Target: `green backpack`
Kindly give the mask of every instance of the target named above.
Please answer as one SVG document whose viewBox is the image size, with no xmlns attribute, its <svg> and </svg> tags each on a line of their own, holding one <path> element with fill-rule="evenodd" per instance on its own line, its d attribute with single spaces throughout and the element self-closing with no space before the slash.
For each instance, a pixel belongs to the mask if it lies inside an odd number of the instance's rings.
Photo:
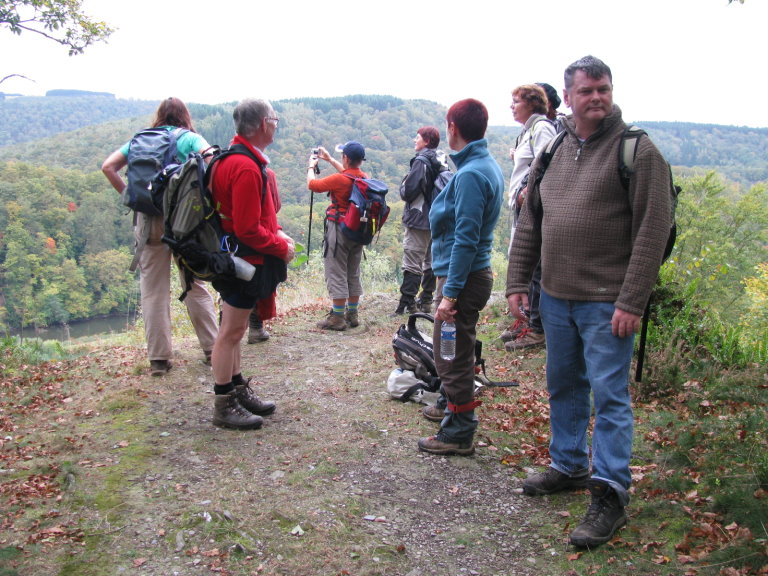
<svg viewBox="0 0 768 576">
<path fill-rule="evenodd" d="M 219 161 L 233 154 L 246 155 L 256 162 L 262 172 L 262 203 L 267 193 L 267 175 L 265 165 L 243 145 L 237 144 L 223 151 L 215 146 L 204 153 L 191 153 L 183 164 L 169 167 L 164 177 L 168 181 L 163 201 L 165 231 L 162 239 L 178 257 L 178 261 L 185 275 L 186 287 L 179 299 L 183 301 L 194 279 L 208 281 L 236 278 L 234 255 L 242 256 L 256 254 L 254 250 L 244 244 L 239 244 L 235 235 L 224 233 L 221 223 L 221 218 L 209 186 L 214 167 Z M 209 157 L 213 158 L 207 166 L 205 161 Z"/>
</svg>

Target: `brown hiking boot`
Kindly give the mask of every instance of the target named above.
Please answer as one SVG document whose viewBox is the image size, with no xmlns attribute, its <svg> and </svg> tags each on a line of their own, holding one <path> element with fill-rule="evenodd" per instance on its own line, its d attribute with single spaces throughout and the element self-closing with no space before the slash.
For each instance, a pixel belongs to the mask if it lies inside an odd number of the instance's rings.
<svg viewBox="0 0 768 576">
<path fill-rule="evenodd" d="M 624 526 L 628 520 L 623 507 L 620 503 L 618 495 L 606 482 L 591 481 L 587 484 L 592 495 L 592 499 L 584 519 L 570 535 L 570 543 L 575 546 L 585 548 L 595 547 L 607 542 L 613 537 L 617 530 Z"/>
<path fill-rule="evenodd" d="M 317 327 L 321 329 L 328 330 L 342 331 L 346 330 L 348 326 L 345 318 L 341 315 L 329 312 L 324 319 L 317 323 Z"/>
<path fill-rule="evenodd" d="M 249 412 L 261 416 L 267 416 L 273 413 L 276 409 L 276 405 L 274 402 L 260 400 L 249 385 L 250 379 L 244 384 L 235 386 L 235 395 L 240 405 Z"/>
<path fill-rule="evenodd" d="M 266 341 L 270 338 L 270 334 L 263 326 L 259 328 L 250 328 L 249 331 L 247 341 L 248 344 L 252 344 Z"/>
<path fill-rule="evenodd" d="M 345 320 L 351 328 L 359 327 L 359 318 L 357 310 L 351 311 L 346 309 L 345 316 Z"/>
<path fill-rule="evenodd" d="M 474 445 L 472 441 L 465 443 L 449 443 L 441 441 L 435 435 L 430 437 L 422 438 L 418 441 L 418 447 L 420 451 L 440 455 L 454 455 L 469 456 L 474 453 Z"/>
<path fill-rule="evenodd" d="M 544 332 L 540 332 L 529 328 L 524 328 L 515 339 L 505 343 L 505 349 L 508 351 L 518 350 L 545 345 L 545 336 Z"/>
<path fill-rule="evenodd" d="M 528 324 L 527 320 L 518 318 L 513 324 L 503 331 L 500 335 L 500 339 L 505 343 L 513 340 L 517 338 L 523 330 L 527 328 Z"/>
<path fill-rule="evenodd" d="M 259 416 L 251 413 L 244 408 L 239 402 L 235 391 L 228 394 L 215 396 L 213 424 L 218 427 L 237 429 L 258 429 L 262 427 L 263 423 L 263 419 Z"/>
<path fill-rule="evenodd" d="M 586 486 L 589 475 L 587 473 L 577 476 L 570 476 L 559 471 L 549 466 L 546 471 L 527 477 L 523 484 L 523 492 L 530 496 L 544 495 L 566 490 L 582 488 Z"/>
<path fill-rule="evenodd" d="M 434 406 L 426 406 L 422 411 L 423 416 L 428 420 L 435 422 L 440 422 L 444 419 L 445 415 L 444 409 L 438 407 L 433 405 Z"/>
<path fill-rule="evenodd" d="M 168 360 L 150 360 L 150 372 L 151 376 L 156 377 L 165 376 L 172 367 L 172 363 Z"/>
</svg>

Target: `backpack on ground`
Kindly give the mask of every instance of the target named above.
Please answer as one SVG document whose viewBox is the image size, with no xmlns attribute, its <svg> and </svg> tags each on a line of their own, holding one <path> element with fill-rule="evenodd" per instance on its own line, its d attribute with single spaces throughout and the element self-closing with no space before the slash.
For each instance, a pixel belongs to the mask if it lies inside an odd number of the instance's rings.
<svg viewBox="0 0 768 576">
<path fill-rule="evenodd" d="M 230 279 L 235 277 L 235 264 L 232 257 L 236 252 L 238 256 L 251 255 L 257 253 L 244 244 L 239 244 L 234 236 L 223 231 L 220 217 L 210 189 L 210 181 L 215 165 L 224 158 L 233 154 L 241 154 L 250 157 L 260 168 L 262 175 L 262 203 L 267 193 L 267 180 L 266 167 L 243 145 L 237 144 L 223 151 L 214 146 L 204 153 L 191 153 L 183 164 L 169 167 L 163 176 L 168 182 L 163 201 L 165 231 L 162 239 L 178 257 L 178 261 L 185 274 L 187 288 L 181 296 L 182 301 L 194 279 L 209 281 L 220 279 Z M 207 157 L 212 157 L 210 163 L 206 166 Z"/>
<path fill-rule="evenodd" d="M 163 170 L 169 165 L 178 163 L 177 154 L 177 139 L 188 130 L 181 128 L 170 130 L 159 127 L 142 130 L 135 134 L 130 142 L 127 160 L 127 185 L 122 196 L 123 204 L 135 211 L 142 212 L 151 216 L 157 216 L 162 215 L 163 206 L 162 199 L 166 182 L 159 178 Z"/>
<path fill-rule="evenodd" d="M 634 164 L 637 152 L 638 142 L 642 136 L 648 134 L 642 129 L 633 125 L 628 125 L 622 134 L 619 149 L 618 168 L 622 186 L 625 191 L 629 190 L 631 176 L 634 174 Z M 683 189 L 673 181 L 671 166 L 667 163 L 670 176 L 670 190 L 671 224 L 662 258 L 662 263 L 666 261 L 672 253 L 677 236 L 677 228 L 675 214 L 679 194 Z M 566 136 L 566 131 L 561 131 L 553 138 L 542 152 L 535 181 L 536 187 L 540 184 L 556 150 Z M 650 299 L 648 301 L 642 319 L 635 377 L 637 382 L 641 382 L 644 359 L 648 325 L 650 313 Z M 542 216 L 540 207 L 536 215 L 539 222 Z"/>
<path fill-rule="evenodd" d="M 431 314 L 415 313 L 409 316 L 407 324 L 401 325 L 393 337 L 392 342 L 395 359 L 401 374 L 392 373 L 388 381 L 388 391 L 391 396 L 404 402 L 414 399 L 419 399 L 423 393 L 439 392 L 440 382 L 434 360 L 433 340 L 431 334 L 432 325 L 426 332 L 420 329 L 417 323 L 421 318 L 434 325 L 434 318 Z M 518 386 L 517 381 L 499 382 L 490 380 L 487 376 L 485 368 L 485 360 L 482 356 L 482 341 L 475 340 L 475 394 L 482 387 L 503 387 Z"/>
<path fill-rule="evenodd" d="M 353 183 L 348 210 L 341 220 L 341 229 L 343 234 L 353 241 L 363 245 L 369 245 L 386 222 L 390 211 L 386 201 L 386 196 L 388 189 L 385 183 L 379 180 L 366 178 L 360 178 L 347 174 L 343 174 L 353 180 Z"/>
</svg>

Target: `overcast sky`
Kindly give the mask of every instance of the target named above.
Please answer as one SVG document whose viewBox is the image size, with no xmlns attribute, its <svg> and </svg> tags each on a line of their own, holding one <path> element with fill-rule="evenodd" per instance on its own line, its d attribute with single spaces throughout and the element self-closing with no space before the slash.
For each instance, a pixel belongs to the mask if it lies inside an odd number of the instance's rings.
<svg viewBox="0 0 768 576">
<path fill-rule="evenodd" d="M 721 0 L 393 0 L 386 1 L 222 0 L 215 2 L 196 0 L 83 0 L 85 13 L 117 29 L 106 44 L 91 45 L 83 55 L 68 58 L 66 48 L 27 32 L 18 37 L 0 27 L 0 77 L 17 72 L 35 81 L 12 79 L 0 85 L 0 91 L 42 95 L 48 90 L 65 88 L 110 92 L 122 98 L 160 99 L 174 94 L 186 101 L 215 104 L 249 96 L 273 99 L 375 94 L 431 100 L 447 106 L 459 99 L 473 96 L 489 106 L 491 125 L 514 125 L 509 107 L 511 89 L 527 82 L 549 82 L 561 92 L 563 69 L 586 53 L 602 58 L 613 70 L 614 101 L 621 106 L 626 121 L 675 121 L 768 127 L 768 117 L 761 99 L 768 91 L 765 42 L 768 29 L 768 0 L 747 0 L 744 5 Z"/>
</svg>

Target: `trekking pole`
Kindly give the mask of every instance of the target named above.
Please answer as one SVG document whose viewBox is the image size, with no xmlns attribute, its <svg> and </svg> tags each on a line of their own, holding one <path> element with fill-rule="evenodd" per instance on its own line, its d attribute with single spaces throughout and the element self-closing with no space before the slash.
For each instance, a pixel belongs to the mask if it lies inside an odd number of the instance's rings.
<svg viewBox="0 0 768 576">
<path fill-rule="evenodd" d="M 309 222 L 307 244 L 307 258 L 309 258 L 311 251 L 311 237 L 312 221 L 313 211 L 314 193 L 310 190 L 310 207 Z"/>
<path fill-rule="evenodd" d="M 636 382 L 640 383 L 642 380 L 642 375 L 646 345 L 648 325 L 650 312 L 650 297 L 646 307 L 642 319 L 639 347 L 638 348 L 638 354 L 635 378 Z"/>
</svg>

